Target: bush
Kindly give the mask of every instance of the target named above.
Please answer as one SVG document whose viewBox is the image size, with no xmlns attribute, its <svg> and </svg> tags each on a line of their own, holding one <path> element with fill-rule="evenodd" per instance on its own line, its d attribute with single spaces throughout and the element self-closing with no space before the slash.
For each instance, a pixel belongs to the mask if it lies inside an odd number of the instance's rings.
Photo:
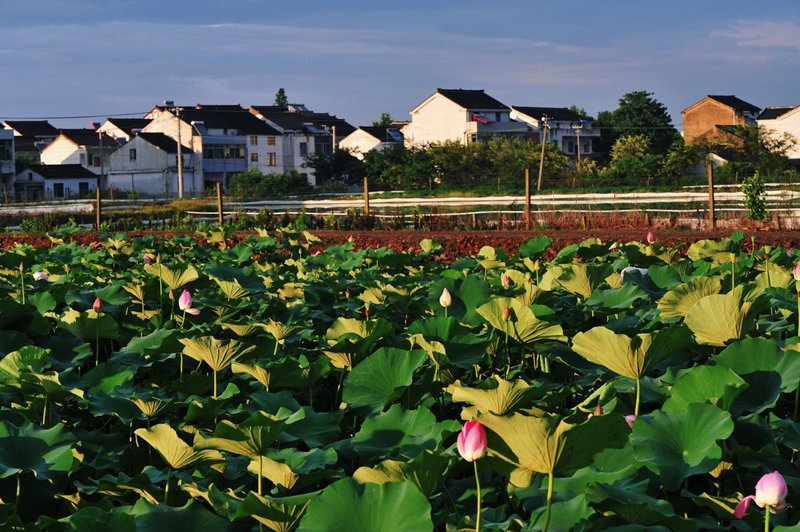
<svg viewBox="0 0 800 532">
<path fill-rule="evenodd" d="M 243 172 L 233 175 L 230 182 L 230 190 L 231 194 L 242 199 L 258 199 L 282 195 L 306 193 L 310 191 L 311 187 L 306 177 L 295 170 L 290 170 L 284 173 L 272 174 L 264 174 L 256 168 L 249 168 Z"/>
<path fill-rule="evenodd" d="M 765 193 L 765 182 L 757 170 L 752 176 L 745 178 L 742 182 L 741 188 L 745 198 L 745 204 L 747 208 L 749 217 L 754 220 L 763 220 L 767 217 L 767 213 Z"/>
</svg>

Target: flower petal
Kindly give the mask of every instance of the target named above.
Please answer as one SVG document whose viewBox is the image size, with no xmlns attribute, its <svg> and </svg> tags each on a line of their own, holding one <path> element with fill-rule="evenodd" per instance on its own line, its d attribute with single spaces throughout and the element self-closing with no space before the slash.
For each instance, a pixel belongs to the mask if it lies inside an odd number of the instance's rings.
<svg viewBox="0 0 800 532">
<path fill-rule="evenodd" d="M 755 501 L 755 497 L 753 495 L 749 495 L 740 501 L 737 505 L 734 512 L 734 517 L 738 519 L 742 519 L 746 512 L 751 501 Z"/>
</svg>

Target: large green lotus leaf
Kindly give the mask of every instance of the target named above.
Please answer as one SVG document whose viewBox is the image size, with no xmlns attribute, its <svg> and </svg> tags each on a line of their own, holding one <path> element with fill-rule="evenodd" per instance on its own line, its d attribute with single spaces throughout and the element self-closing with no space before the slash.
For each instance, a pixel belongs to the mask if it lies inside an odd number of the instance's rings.
<svg viewBox="0 0 800 532">
<path fill-rule="evenodd" d="M 198 279 L 199 275 L 194 266 L 190 265 L 185 269 L 180 271 L 171 269 L 162 264 L 152 263 L 144 265 L 145 271 L 161 279 L 169 288 L 175 292 L 189 283 Z"/>
<path fill-rule="evenodd" d="M 99 334 L 99 339 L 109 339 L 118 340 L 120 336 L 118 324 L 114 317 L 107 314 L 99 314 L 90 309 L 84 313 L 70 308 L 65 311 L 59 322 L 59 326 L 81 340 L 94 342 Z"/>
<path fill-rule="evenodd" d="M 686 253 L 687 257 L 694 261 L 708 258 L 720 262 L 730 262 L 731 254 L 736 252 L 736 245 L 730 238 L 724 238 L 717 240 L 700 240 L 694 243 L 687 249 Z"/>
<path fill-rule="evenodd" d="M 649 496 L 646 491 L 650 483 L 647 479 L 633 484 L 629 483 L 621 486 L 605 484 L 595 484 L 588 487 L 587 496 L 596 511 L 605 514 L 610 511 L 623 518 L 627 523 L 652 527 L 660 526 L 676 532 L 692 532 L 702 527 L 698 521 L 677 516 L 673 507 L 669 502 Z"/>
<path fill-rule="evenodd" d="M 553 242 L 551 238 L 544 236 L 537 236 L 520 245 L 519 250 L 519 255 L 522 257 L 535 257 L 540 255 L 549 249 Z"/>
<path fill-rule="evenodd" d="M 298 528 L 299 532 L 357 531 L 362 532 L 424 532 L 433 530 L 430 503 L 412 482 L 376 484 L 360 484 L 351 478 L 345 478 L 330 485 L 316 498 L 312 500 Z"/>
<path fill-rule="evenodd" d="M 40 292 L 38 293 L 30 294 L 27 298 L 27 302 L 35 306 L 38 312 L 43 315 L 48 312 L 52 311 L 56 308 L 58 303 L 53 295 L 49 292 Z"/>
<path fill-rule="evenodd" d="M 800 383 L 800 353 L 794 348 L 800 348 L 798 344 L 789 344 L 785 351 L 780 349 L 774 341 L 764 338 L 749 338 L 729 344 L 719 355 L 712 358 L 716 364 L 727 367 L 743 376 L 758 372 L 777 372 L 781 378 L 781 388 L 783 392 L 795 391 Z"/>
<path fill-rule="evenodd" d="M 729 368 L 721 366 L 696 366 L 683 373 L 672 386 L 670 392 L 671 396 L 662 406 L 663 411 L 683 410 L 691 403 L 708 403 L 718 407 L 723 410 L 728 411 L 739 394 L 747 387 L 747 383 Z"/>
<path fill-rule="evenodd" d="M 154 506 L 141 499 L 134 507 L 133 515 L 135 516 L 137 532 L 162 532 L 166 530 L 173 532 L 219 532 L 232 531 L 238 528 L 233 523 L 216 515 L 208 510 L 199 502 L 192 500 L 188 501 L 183 507 L 173 507 L 162 505 Z"/>
<path fill-rule="evenodd" d="M 102 391 L 110 393 L 119 387 L 125 386 L 131 383 L 136 373 L 136 368 L 120 362 L 114 361 L 110 361 L 101 364 L 93 368 L 85 373 L 76 381 L 73 374 L 69 380 L 64 379 L 65 383 L 76 388 L 81 388 L 93 392 Z"/>
<path fill-rule="evenodd" d="M 501 438 L 505 448 L 493 448 L 490 442 L 489 452 L 502 458 L 518 468 L 511 474 L 510 482 L 521 487 L 529 486 L 533 473 L 547 474 L 559 471 L 564 472 L 582 468 L 590 464 L 595 455 L 605 449 L 623 447 L 628 437 L 627 427 L 623 417 L 618 415 L 594 416 L 581 424 L 570 424 L 556 415 L 550 415 L 538 417 L 515 413 L 510 416 L 480 415 L 478 420 L 494 433 Z"/>
<path fill-rule="evenodd" d="M 447 466 L 450 462 L 450 457 L 442 453 L 434 453 L 430 451 L 424 451 L 408 462 L 396 460 L 385 460 L 374 467 L 359 467 L 353 474 L 353 478 L 363 484 L 369 482 L 375 484 L 384 484 L 388 482 L 401 482 L 409 479 L 423 493 L 428 496 L 432 495 L 442 480 Z"/>
<path fill-rule="evenodd" d="M 128 397 L 130 394 L 130 390 L 122 389 L 125 396 L 117 395 L 120 391 L 118 388 L 113 395 L 107 392 L 99 391 L 92 393 L 89 397 L 89 411 L 95 416 L 99 416 L 112 414 L 118 417 L 127 424 L 133 420 L 142 418 L 141 411 Z"/>
<path fill-rule="evenodd" d="M 470 329 L 460 324 L 456 318 L 452 317 L 437 316 L 413 322 L 407 329 L 407 333 L 412 336 L 418 334 L 426 339 L 440 342 L 445 349 L 447 360 L 451 365 L 463 369 L 469 369 L 476 363 L 483 359 L 488 341 L 480 337 Z"/>
<path fill-rule="evenodd" d="M 50 323 L 33 307 L 29 305 L 23 305 L 10 297 L 6 297 L 0 298 L 0 330 L 8 330 L 23 331 L 32 336 L 48 336 L 50 333 Z"/>
<path fill-rule="evenodd" d="M 205 362 L 213 371 L 219 371 L 225 368 L 240 357 L 254 350 L 256 346 L 248 346 L 236 340 L 230 340 L 226 341 L 207 336 L 196 338 L 183 338 L 179 341 L 184 345 L 183 353 L 196 360 Z"/>
<path fill-rule="evenodd" d="M 676 326 L 663 329 L 654 334 L 642 333 L 632 338 L 622 334 L 617 334 L 602 326 L 574 335 L 572 350 L 591 362 L 601 365 L 617 374 L 633 379 L 638 379 L 663 360 L 689 344 L 690 340 L 684 327 Z"/>
<path fill-rule="evenodd" d="M 587 530 L 591 529 L 587 520 L 597 513 L 589 506 L 586 495 L 582 493 L 568 500 L 554 500 L 551 509 L 551 518 L 549 524 L 549 530 Z M 542 530 L 546 517 L 546 507 L 544 504 L 539 507 L 532 510 L 529 525 L 523 530 Z M 557 480 L 554 484 L 557 494 L 559 487 L 559 483 Z"/>
<path fill-rule="evenodd" d="M 553 324 L 537 319 L 532 310 L 517 299 L 496 297 L 478 308 L 477 312 L 496 329 L 523 343 L 531 343 L 535 341 L 553 340 L 558 341 L 566 341 L 562 327 L 557 324 Z M 504 319 L 505 307 L 511 310 L 511 316 L 509 320 Z"/>
<path fill-rule="evenodd" d="M 699 301 L 707 296 L 721 293 L 722 287 L 721 282 L 719 278 L 711 277 L 697 277 L 687 282 L 682 284 L 666 293 L 658 302 L 658 308 L 663 319 L 667 319 L 675 317 L 686 317 L 690 309 Z"/>
<path fill-rule="evenodd" d="M 298 440 L 302 441 L 310 448 L 314 448 L 326 446 L 336 441 L 341 433 L 340 423 L 344 414 L 343 410 L 332 412 L 316 412 L 306 406 L 298 409 L 282 407 L 277 408 L 276 417 L 286 421 L 285 429 L 279 436 L 280 442 L 293 442 Z"/>
<path fill-rule="evenodd" d="M 270 388 L 298 388 L 307 389 L 312 385 L 321 377 L 327 374 L 330 369 L 330 363 L 328 358 L 319 358 L 311 363 L 305 356 L 284 357 L 280 361 L 268 363 L 264 369 L 270 374 Z"/>
<path fill-rule="evenodd" d="M 692 330 L 698 343 L 719 346 L 723 346 L 730 341 L 743 338 L 755 326 L 755 317 L 768 302 L 764 296 L 757 296 L 757 292 L 739 285 L 734 292 L 707 296 L 703 298 L 691 307 L 685 318 L 685 324 Z"/>
<path fill-rule="evenodd" d="M 779 266 L 773 263 L 770 263 L 769 276 L 767 276 L 766 270 L 755 277 L 754 281 L 758 290 L 763 291 L 769 288 L 780 287 L 778 288 L 793 289 L 795 286 L 795 280 L 791 272 L 786 271 Z"/>
<path fill-rule="evenodd" d="M 633 308 L 637 301 L 649 298 L 649 294 L 633 283 L 626 283 L 619 288 L 606 290 L 596 290 L 586 301 L 586 305 L 592 308 L 600 308 L 614 310 L 625 310 Z"/>
<path fill-rule="evenodd" d="M 638 417 L 633 426 L 633 431 L 630 437 L 636 459 L 661 476 L 663 486 L 671 492 L 678 489 L 682 480 L 690 475 L 711 472 L 721 461 L 721 450 L 717 442 L 730 436 L 734 427 L 730 414 L 712 405 L 701 403 L 692 403 L 682 410 L 666 412 L 656 411 L 648 415 Z"/>
<path fill-rule="evenodd" d="M 65 433 L 66 424 L 58 424 L 49 429 L 41 429 L 30 424 L 18 427 L 5 421 L 0 421 L 0 478 L 5 478 L 23 471 L 30 471 L 38 478 L 49 479 L 54 472 L 64 472 L 69 471 L 73 464 L 72 446 L 75 438 L 69 433 Z"/>
<path fill-rule="evenodd" d="M 50 350 L 32 346 L 25 346 L 18 350 L 10 353 L 0 360 L 0 388 L 5 389 L 18 389 L 21 385 L 20 377 L 22 372 L 33 373 L 37 373 L 42 371 L 49 355 Z"/>
<path fill-rule="evenodd" d="M 546 388 L 531 386 L 523 380 L 507 381 L 495 375 L 481 383 L 478 387 L 463 387 L 459 380 L 447 387 L 446 391 L 451 394 L 453 403 L 460 403 L 464 402 L 474 405 L 480 412 L 498 415 L 506 415 L 514 412 L 522 408 L 528 408 L 532 406 L 534 401 L 541 398 L 548 392 Z"/>
<path fill-rule="evenodd" d="M 575 263 L 567 265 L 559 266 L 552 265 L 543 277 L 540 284 L 545 290 L 552 290 L 559 287 L 588 299 L 592 294 L 605 280 L 612 271 L 611 265 L 607 264 L 600 265 L 592 264 Z"/>
<path fill-rule="evenodd" d="M 397 404 L 393 404 L 386 412 L 366 419 L 358 433 L 351 440 L 352 446 L 359 455 L 365 457 L 388 457 L 400 455 L 412 458 L 425 450 L 435 450 L 441 443 L 446 431 L 454 433 L 460 431 L 460 424 L 452 419 L 438 423 L 433 413 L 423 405 L 415 410 L 406 410 Z"/>
<path fill-rule="evenodd" d="M 229 420 L 223 420 L 217 425 L 211 438 L 199 438 L 193 443 L 196 450 L 211 449 L 223 450 L 231 453 L 248 457 L 252 459 L 266 454 L 272 444 L 284 428 L 285 422 L 260 412 L 256 412 L 248 418 L 237 424 Z"/>
<path fill-rule="evenodd" d="M 167 329 L 159 328 L 142 337 L 136 336 L 131 339 L 127 345 L 121 348 L 121 352 L 132 353 L 136 353 L 144 357 L 165 353 L 173 353 L 181 350 L 182 346 L 178 341 L 177 336 L 177 332 L 171 329 Z"/>
<path fill-rule="evenodd" d="M 363 321 L 352 318 L 344 318 L 338 317 L 326 332 L 326 339 L 331 346 L 329 350 L 338 353 L 348 353 L 363 356 L 373 349 L 380 339 L 394 334 L 394 328 L 388 320 L 380 319 Z M 350 362 L 348 367 L 353 366 Z"/>
<path fill-rule="evenodd" d="M 260 496 L 253 492 L 249 492 L 230 518 L 236 520 L 247 518 L 252 518 L 275 532 L 288 532 L 295 529 L 306 510 L 311 500 L 320 493 L 316 492 L 293 496 L 276 498 Z"/>
<path fill-rule="evenodd" d="M 124 512 L 124 510 L 117 508 L 106 510 L 96 506 L 87 506 L 80 509 L 67 517 L 58 520 L 67 526 L 66 531 L 83 532 L 105 532 L 112 530 L 115 532 L 136 532 L 136 526 L 134 517 Z"/>
<path fill-rule="evenodd" d="M 663 290 L 672 290 L 681 284 L 681 275 L 674 265 L 654 265 L 649 267 L 647 276 L 654 284 L 656 286 Z"/>
<path fill-rule="evenodd" d="M 196 464 L 203 463 L 223 462 L 224 458 L 218 451 L 210 449 L 197 450 L 185 443 L 168 424 L 158 424 L 148 429 L 142 428 L 136 430 L 135 435 L 151 445 L 173 469 L 182 469 Z"/>
<path fill-rule="evenodd" d="M 395 348 L 380 348 L 357 365 L 348 375 L 345 380 L 342 397 L 344 402 L 353 407 L 367 407 L 373 411 L 378 411 L 401 396 L 404 390 L 411 385 L 414 373 L 423 363 L 427 358 L 425 351 L 420 349 L 406 350 Z"/>
</svg>

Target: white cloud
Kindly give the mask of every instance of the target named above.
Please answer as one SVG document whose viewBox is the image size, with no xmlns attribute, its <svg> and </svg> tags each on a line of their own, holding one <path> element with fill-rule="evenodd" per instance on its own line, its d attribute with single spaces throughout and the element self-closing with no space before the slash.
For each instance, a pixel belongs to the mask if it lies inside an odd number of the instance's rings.
<svg viewBox="0 0 800 532">
<path fill-rule="evenodd" d="M 744 46 L 765 48 L 800 48 L 800 25 L 790 21 L 785 22 L 763 21 L 757 22 L 739 21 L 730 29 L 712 32 L 712 37 L 716 36 L 733 40 L 739 46 Z"/>
</svg>

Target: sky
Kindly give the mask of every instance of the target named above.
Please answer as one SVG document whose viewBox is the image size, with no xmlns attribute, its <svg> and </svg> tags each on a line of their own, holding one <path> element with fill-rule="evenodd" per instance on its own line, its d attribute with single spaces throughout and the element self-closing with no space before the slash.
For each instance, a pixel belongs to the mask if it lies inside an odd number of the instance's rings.
<svg viewBox="0 0 800 532">
<path fill-rule="evenodd" d="M 595 116 L 601 110 L 614 110 L 625 93 L 644 89 L 667 106 L 675 126 L 681 127 L 681 111 L 708 94 L 733 94 L 757 106 L 800 105 L 800 2 L 796 0 L 745 1 L 739 0 L 563 0 L 425 1 L 337 0 L 293 2 L 263 0 L 0 0 L 0 119 L 46 118 L 59 127 L 88 127 L 89 121 L 112 116 L 140 116 L 165 99 L 181 105 L 214 104 L 271 105 L 277 90 L 283 86 L 290 102 L 305 104 L 309 109 L 338 115 L 354 125 L 368 125 L 386 111 L 399 120 L 409 120 L 411 110 L 439 88 L 481 89 L 507 105 L 567 107 L 575 104 Z"/>
</svg>

